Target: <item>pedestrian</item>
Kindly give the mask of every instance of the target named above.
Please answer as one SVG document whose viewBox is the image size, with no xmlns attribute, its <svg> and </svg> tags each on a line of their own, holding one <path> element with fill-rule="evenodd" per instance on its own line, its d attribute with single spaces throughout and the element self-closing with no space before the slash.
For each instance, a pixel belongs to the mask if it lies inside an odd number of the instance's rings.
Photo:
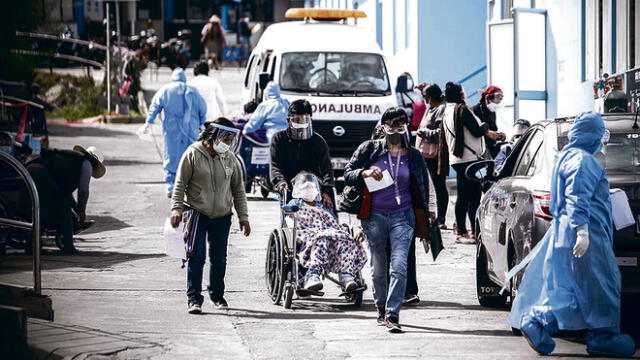
<svg viewBox="0 0 640 360">
<path fill-rule="evenodd" d="M 437 200 L 437 222 L 441 229 L 447 229 L 446 222 L 446 215 L 448 206 L 449 198 L 445 175 L 438 172 L 438 164 L 439 146 L 441 127 L 445 107 L 444 96 L 440 87 L 436 84 L 428 84 L 422 91 L 425 103 L 428 105 L 428 109 L 419 126 L 415 145 L 422 153 L 429 171 L 429 174 L 434 186 Z"/>
<path fill-rule="evenodd" d="M 194 67 L 194 75 L 195 77 L 187 81 L 187 85 L 191 86 L 196 89 L 203 98 L 207 106 L 206 119 L 207 122 L 211 122 L 220 117 L 226 116 L 228 111 L 223 90 L 217 79 L 209 75 L 209 64 L 205 61 L 198 61 Z"/>
<path fill-rule="evenodd" d="M 224 50 L 227 45 L 225 32 L 221 24 L 220 18 L 215 14 L 210 17 L 208 22 L 203 27 L 201 31 L 201 38 L 200 40 L 203 46 L 205 52 L 204 56 L 207 61 L 210 61 L 217 71 L 220 67 L 219 61 Z"/>
<path fill-rule="evenodd" d="M 482 155 L 486 150 L 484 140 L 485 136 L 498 141 L 501 137 L 497 132 L 489 129 L 489 125 L 481 122 L 469 109 L 466 105 L 464 91 L 461 85 L 450 82 L 446 84 L 445 95 L 446 104 L 444 110 L 440 138 L 439 161 L 439 173 L 446 175 L 450 164 L 456 172 L 457 197 L 455 207 L 455 213 L 457 232 L 456 243 L 465 244 L 474 244 L 476 231 L 475 226 L 475 215 L 480 202 L 481 194 L 481 184 L 470 180 L 465 175 L 465 171 L 468 166 L 482 159 Z M 467 215 L 469 219 L 471 233 L 467 231 L 466 222 Z"/>
<path fill-rule="evenodd" d="M 550 212 L 553 216 L 552 225 L 543 238 L 523 261 L 509 273 L 508 278 L 516 274 L 523 266 L 527 266 L 509 317 L 509 323 L 513 328 L 520 329 L 531 347 L 543 356 L 552 353 L 556 345 L 551 336 L 559 330 L 587 330 L 586 349 L 590 356 L 609 357 L 632 356 L 635 352 L 635 345 L 630 336 L 620 333 L 620 301 L 621 278 L 613 250 L 612 207 L 606 172 L 593 155 L 600 149 L 606 131 L 602 117 L 598 113 L 586 112 L 577 117 L 568 135 L 569 142 L 560 153 L 552 175 Z"/>
<path fill-rule="evenodd" d="M 484 89 L 479 90 L 481 97 L 480 101 L 472 107 L 472 112 L 479 118 L 482 123 L 486 123 L 489 130 L 498 131 L 496 116 L 496 112 L 502 105 L 502 101 L 504 96 L 502 91 L 499 87 L 491 85 Z M 500 145 L 497 144 L 495 140 L 489 137 L 485 137 L 485 143 L 492 159 L 496 157 L 500 149 Z"/>
<path fill-rule="evenodd" d="M 365 141 L 357 149 L 345 169 L 345 185 L 356 188 L 361 194 L 361 202 L 356 210 L 366 237 L 371 259 L 373 294 L 375 305 L 377 309 L 377 321 L 379 325 L 384 325 L 389 332 L 394 333 L 403 332 L 399 322 L 399 313 L 405 293 L 407 277 L 407 259 L 413 236 L 427 237 L 427 234 L 419 234 L 419 228 L 426 229 L 428 224 L 428 175 L 426 165 L 422 156 L 418 150 L 410 146 L 408 130 L 409 119 L 403 110 L 395 106 L 386 110 L 381 119 L 385 138 Z M 393 184 L 371 193 L 365 182 L 380 182 L 385 176 Z M 388 241 L 391 248 L 390 265 L 387 259 L 386 247 Z M 387 270 L 389 266 L 390 281 L 387 281 Z"/>
<path fill-rule="evenodd" d="M 186 84 L 186 76 L 182 68 L 176 68 L 173 72 L 171 78 L 172 82 L 161 87 L 153 97 L 145 123 L 138 131 L 139 135 L 150 134 L 150 127 L 162 110 L 164 114 L 163 127 L 164 144 L 163 165 L 167 187 L 167 195 L 170 199 L 173 190 L 177 168 L 181 157 L 186 148 L 196 140 L 201 126 L 205 123 L 207 108 L 205 101 L 196 89 Z"/>
<path fill-rule="evenodd" d="M 187 284 L 188 312 L 192 314 L 201 313 L 204 298 L 201 294 L 203 270 L 206 259 L 206 243 L 209 243 L 208 255 L 210 264 L 208 293 L 216 309 L 226 309 L 228 305 L 224 297 L 228 240 L 232 219 L 232 208 L 234 208 L 239 219 L 239 225 L 245 236 L 249 236 L 251 231 L 248 215 L 247 201 L 242 178 L 242 170 L 239 162 L 230 150 L 238 139 L 239 132 L 230 120 L 221 117 L 206 126 L 196 141 L 185 152 L 181 159 L 171 203 L 171 221 L 173 228 L 177 227 L 184 218 L 185 226 L 185 238 L 187 250 Z"/>
<path fill-rule="evenodd" d="M 306 100 L 300 99 L 293 102 L 288 108 L 288 126 L 285 131 L 280 131 L 272 137 L 270 149 L 270 180 L 273 187 L 279 193 L 290 192 L 292 188 L 292 181 L 297 174 L 304 171 L 317 175 L 321 188 L 321 201 L 327 208 L 334 209 L 333 195 L 335 183 L 334 175 L 329 153 L 329 148 L 325 140 L 320 135 L 313 131 L 312 124 L 312 105 Z"/>
<path fill-rule="evenodd" d="M 57 229 L 61 236 L 61 241 L 58 245 L 64 254 L 73 254 L 78 252 L 73 243 L 74 232 L 78 232 L 87 228 L 94 223 L 86 221 L 86 210 L 90 193 L 90 181 L 92 177 L 96 179 L 103 177 L 106 171 L 102 155 L 92 146 L 85 148 L 77 144 L 72 150 L 43 149 L 39 157 L 28 163 L 26 167 L 36 186 L 40 202 L 40 211 L 42 222 L 46 227 Z M 22 193 L 20 204 L 20 211 L 26 215 L 31 215 L 31 203 L 30 196 L 25 189 Z M 77 200 L 72 194 L 77 191 Z"/>
<path fill-rule="evenodd" d="M 272 81 L 267 84 L 264 93 L 264 99 L 250 116 L 249 120 L 243 128 L 243 134 L 247 135 L 258 132 L 260 130 L 265 130 L 269 142 L 277 132 L 287 129 L 288 125 L 287 115 L 290 104 L 288 100 L 282 98 L 279 85 Z"/>
<path fill-rule="evenodd" d="M 498 154 L 495 159 L 495 174 L 499 173 L 504 165 L 505 160 L 510 154 L 514 145 L 525 133 L 529 128 L 531 126 L 529 121 L 522 119 L 518 119 L 515 123 L 513 127 L 512 132 L 510 139 L 508 143 L 502 145 Z"/>
<path fill-rule="evenodd" d="M 414 82 L 411 74 L 407 72 L 403 72 L 397 79 L 396 88 L 396 94 L 398 107 L 402 108 L 406 112 L 411 124 L 410 130 L 415 130 L 420 122 L 425 112 L 426 108 L 422 94 L 420 90 L 414 87 Z M 411 128 L 415 123 L 415 128 Z"/>
<path fill-rule="evenodd" d="M 252 29 L 250 25 L 250 14 L 247 12 L 245 12 L 238 22 L 238 30 L 237 28 L 238 42 L 239 44 L 251 48 L 251 41 Z"/>
</svg>

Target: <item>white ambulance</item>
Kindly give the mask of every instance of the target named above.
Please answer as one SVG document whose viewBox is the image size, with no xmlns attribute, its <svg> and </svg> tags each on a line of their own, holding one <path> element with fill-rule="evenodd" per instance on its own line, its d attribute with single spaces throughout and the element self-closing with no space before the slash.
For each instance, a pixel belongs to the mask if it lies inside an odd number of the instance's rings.
<svg viewBox="0 0 640 360">
<path fill-rule="evenodd" d="M 292 101 L 303 98 L 313 105 L 313 130 L 321 135 L 328 142 L 334 166 L 339 175 L 354 151 L 360 143 L 370 138 L 377 122 L 386 109 L 397 104 L 395 93 L 391 86 L 382 51 L 370 31 L 346 23 L 346 19 L 366 17 L 365 12 L 354 10 L 300 9 L 289 9 L 284 17 L 304 20 L 276 23 L 267 28 L 250 56 L 243 80 L 242 100 L 244 104 L 251 100 L 262 101 L 262 90 L 271 79 L 280 85 L 283 98 Z"/>
</svg>

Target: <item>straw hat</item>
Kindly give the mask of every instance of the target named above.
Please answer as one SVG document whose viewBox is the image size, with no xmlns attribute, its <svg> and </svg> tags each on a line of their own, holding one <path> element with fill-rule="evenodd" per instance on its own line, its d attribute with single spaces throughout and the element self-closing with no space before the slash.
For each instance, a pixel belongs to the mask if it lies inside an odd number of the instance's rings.
<svg viewBox="0 0 640 360">
<path fill-rule="evenodd" d="M 92 173 L 92 177 L 96 178 L 96 179 L 100 178 L 106 174 L 106 168 L 103 162 L 103 156 L 96 151 L 95 147 L 91 146 L 85 149 L 82 145 L 76 145 L 72 150 L 82 153 L 89 160 L 91 164 L 93 169 Z"/>
</svg>

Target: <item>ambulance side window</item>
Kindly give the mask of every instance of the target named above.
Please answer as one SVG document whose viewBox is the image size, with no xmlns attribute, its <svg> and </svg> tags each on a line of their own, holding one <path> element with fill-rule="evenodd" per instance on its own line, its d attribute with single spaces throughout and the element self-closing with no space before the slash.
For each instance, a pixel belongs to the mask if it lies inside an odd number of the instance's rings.
<svg viewBox="0 0 640 360">
<path fill-rule="evenodd" d="M 252 70 L 253 63 L 256 57 L 255 53 L 250 59 L 247 67 L 244 81 L 244 86 L 245 88 L 249 88 L 249 81 Z"/>
<path fill-rule="evenodd" d="M 277 60 L 277 56 L 275 56 L 272 58 L 270 74 L 271 75 L 271 79 L 272 81 L 275 77 L 276 64 Z"/>
</svg>

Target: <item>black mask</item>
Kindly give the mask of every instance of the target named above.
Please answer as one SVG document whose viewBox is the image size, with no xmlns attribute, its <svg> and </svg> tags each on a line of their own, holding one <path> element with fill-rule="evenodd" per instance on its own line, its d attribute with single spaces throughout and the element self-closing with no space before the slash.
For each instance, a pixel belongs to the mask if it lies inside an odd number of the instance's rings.
<svg viewBox="0 0 640 360">
<path fill-rule="evenodd" d="M 400 134 L 396 133 L 398 134 L 386 134 L 386 140 L 389 144 L 393 145 L 397 145 L 401 144 L 404 134 Z"/>
</svg>

